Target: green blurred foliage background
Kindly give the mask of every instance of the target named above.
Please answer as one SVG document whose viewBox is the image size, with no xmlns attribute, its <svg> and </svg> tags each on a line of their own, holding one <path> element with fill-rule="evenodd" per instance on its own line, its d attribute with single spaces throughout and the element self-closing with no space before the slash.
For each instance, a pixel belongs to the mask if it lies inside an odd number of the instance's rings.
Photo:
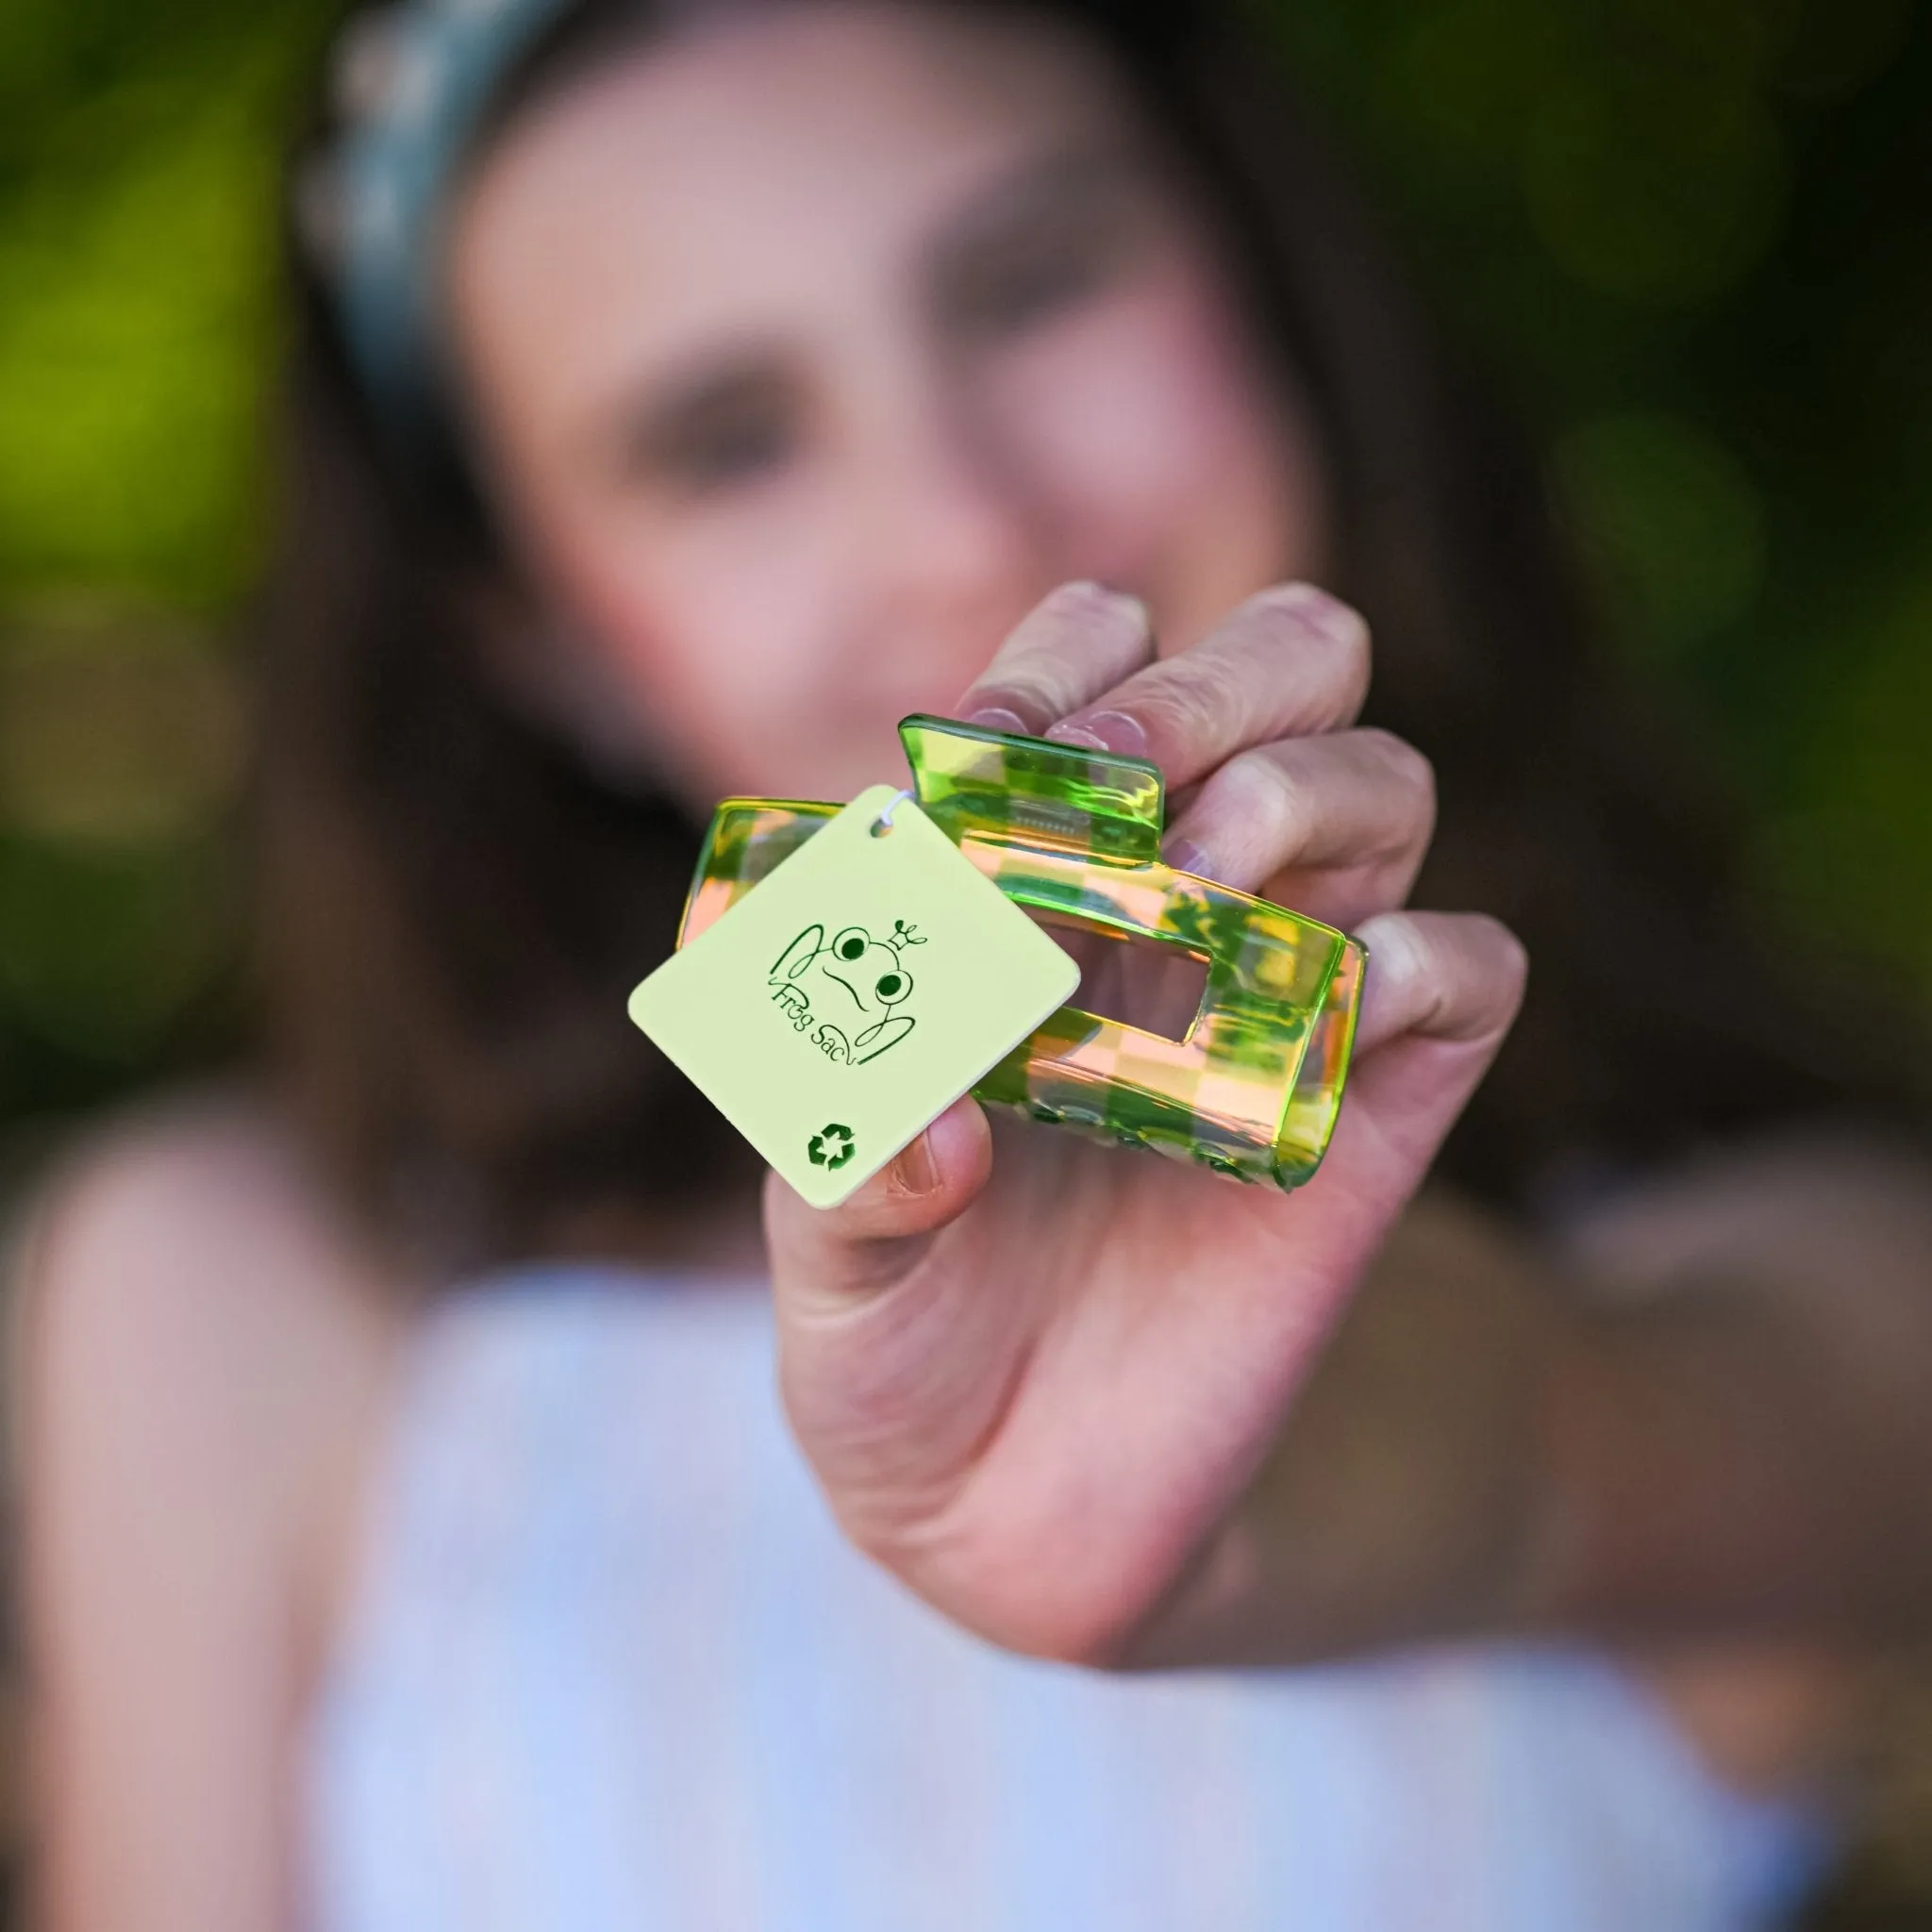
<svg viewBox="0 0 1932 1932">
<path fill-rule="evenodd" d="M 1418 268 L 1539 428 L 1623 649 L 1708 744 L 1749 806 L 1757 880 L 1782 912 L 1828 917 L 1914 997 L 1932 991 L 1932 25 L 1906 0 L 1261 0 L 1318 109 L 1352 151 Z M 0 13 L 0 1129 L 26 1130 L 214 1058 L 236 1037 L 242 993 L 234 808 L 245 764 L 242 703 L 249 596 L 265 551 L 273 464 L 263 404 L 275 369 L 278 155 L 335 7 L 309 0 L 8 0 Z"/>
</svg>

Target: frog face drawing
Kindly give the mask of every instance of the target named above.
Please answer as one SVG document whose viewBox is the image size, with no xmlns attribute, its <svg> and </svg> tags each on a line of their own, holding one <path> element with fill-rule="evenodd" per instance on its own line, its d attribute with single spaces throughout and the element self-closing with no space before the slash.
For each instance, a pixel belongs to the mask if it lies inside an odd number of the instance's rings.
<svg viewBox="0 0 1932 1932">
<path fill-rule="evenodd" d="M 838 1063 L 858 1066 L 879 1056 L 910 1033 L 916 1022 L 911 1014 L 901 1010 L 912 996 L 915 985 L 905 957 L 909 948 L 926 943 L 911 925 L 895 919 L 891 932 L 877 937 L 862 925 L 846 924 L 827 936 L 824 924 L 808 925 L 785 949 L 767 975 L 775 999 L 791 1015 L 795 1029 L 810 1036 L 812 1042 Z"/>
</svg>

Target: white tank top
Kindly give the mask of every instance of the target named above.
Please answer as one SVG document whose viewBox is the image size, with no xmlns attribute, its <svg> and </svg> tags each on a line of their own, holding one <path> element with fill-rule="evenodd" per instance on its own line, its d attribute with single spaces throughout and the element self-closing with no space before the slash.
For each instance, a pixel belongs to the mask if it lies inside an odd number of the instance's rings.
<svg viewBox="0 0 1932 1932">
<path fill-rule="evenodd" d="M 430 1313 L 416 1341 L 355 1616 L 315 1703 L 305 1759 L 310 1932 L 1724 1932 L 1771 1923 L 1809 1880 L 1825 1848 L 1822 1827 L 1793 1810 L 1749 1803 L 1711 1782 L 1644 1695 L 1604 1661 L 1564 1649 L 1457 1649 L 1292 1672 L 1115 1677 L 1009 1657 L 952 1628 L 841 1541 L 784 1427 L 774 1387 L 769 1306 L 757 1285 L 697 1288 L 630 1272 L 569 1268 L 506 1273 L 454 1292 Z"/>
</svg>

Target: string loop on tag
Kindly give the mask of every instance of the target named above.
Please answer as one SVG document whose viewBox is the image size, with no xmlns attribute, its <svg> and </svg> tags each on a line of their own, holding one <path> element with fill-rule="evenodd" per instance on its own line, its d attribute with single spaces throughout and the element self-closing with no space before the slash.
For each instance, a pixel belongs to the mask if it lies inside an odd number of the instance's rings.
<svg viewBox="0 0 1932 1932">
<path fill-rule="evenodd" d="M 914 797 L 913 791 L 908 788 L 900 790 L 882 808 L 870 827 L 871 836 L 876 838 L 888 835 L 892 830 L 892 815 L 899 804 Z"/>
</svg>

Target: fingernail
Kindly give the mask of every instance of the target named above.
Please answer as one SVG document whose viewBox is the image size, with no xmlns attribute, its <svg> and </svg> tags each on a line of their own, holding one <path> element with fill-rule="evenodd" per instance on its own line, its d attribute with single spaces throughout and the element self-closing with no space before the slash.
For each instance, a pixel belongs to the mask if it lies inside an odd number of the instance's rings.
<svg viewBox="0 0 1932 1932">
<path fill-rule="evenodd" d="M 1175 870 L 1205 877 L 1212 877 L 1209 855 L 1194 841 L 1184 838 L 1172 841 L 1163 849 L 1163 857 L 1167 864 Z"/>
<path fill-rule="evenodd" d="M 1339 641 L 1349 638 L 1360 627 L 1361 618 L 1352 608 L 1311 583 L 1297 581 L 1266 594 L 1294 612 L 1307 627 L 1326 639 Z"/>
<path fill-rule="evenodd" d="M 1060 722 L 1050 727 L 1044 735 L 1055 741 L 1127 756 L 1144 757 L 1148 742 L 1146 733 L 1137 720 L 1117 711 L 1105 710 Z"/>
<path fill-rule="evenodd" d="M 1147 607 L 1143 599 L 1132 592 L 1121 590 L 1097 579 L 1076 579 L 1060 586 L 1053 595 L 1067 604 L 1096 606 L 1109 612 L 1134 616 L 1144 622 L 1147 615 Z"/>
<path fill-rule="evenodd" d="M 939 1185 L 939 1175 L 928 1135 L 924 1131 L 899 1152 L 891 1164 L 890 1178 L 891 1191 L 903 1196 L 919 1197 L 930 1192 Z"/>
<path fill-rule="evenodd" d="M 1151 609 L 1145 599 L 1134 592 L 1106 585 L 1095 585 L 1096 589 L 1114 610 L 1123 616 L 1131 618 L 1142 630 L 1150 629 L 1152 625 Z"/>
<path fill-rule="evenodd" d="M 966 715 L 962 722 L 1010 735 L 1029 735 L 1025 721 L 1009 708 L 999 706 L 989 706 L 976 708 Z"/>
</svg>

